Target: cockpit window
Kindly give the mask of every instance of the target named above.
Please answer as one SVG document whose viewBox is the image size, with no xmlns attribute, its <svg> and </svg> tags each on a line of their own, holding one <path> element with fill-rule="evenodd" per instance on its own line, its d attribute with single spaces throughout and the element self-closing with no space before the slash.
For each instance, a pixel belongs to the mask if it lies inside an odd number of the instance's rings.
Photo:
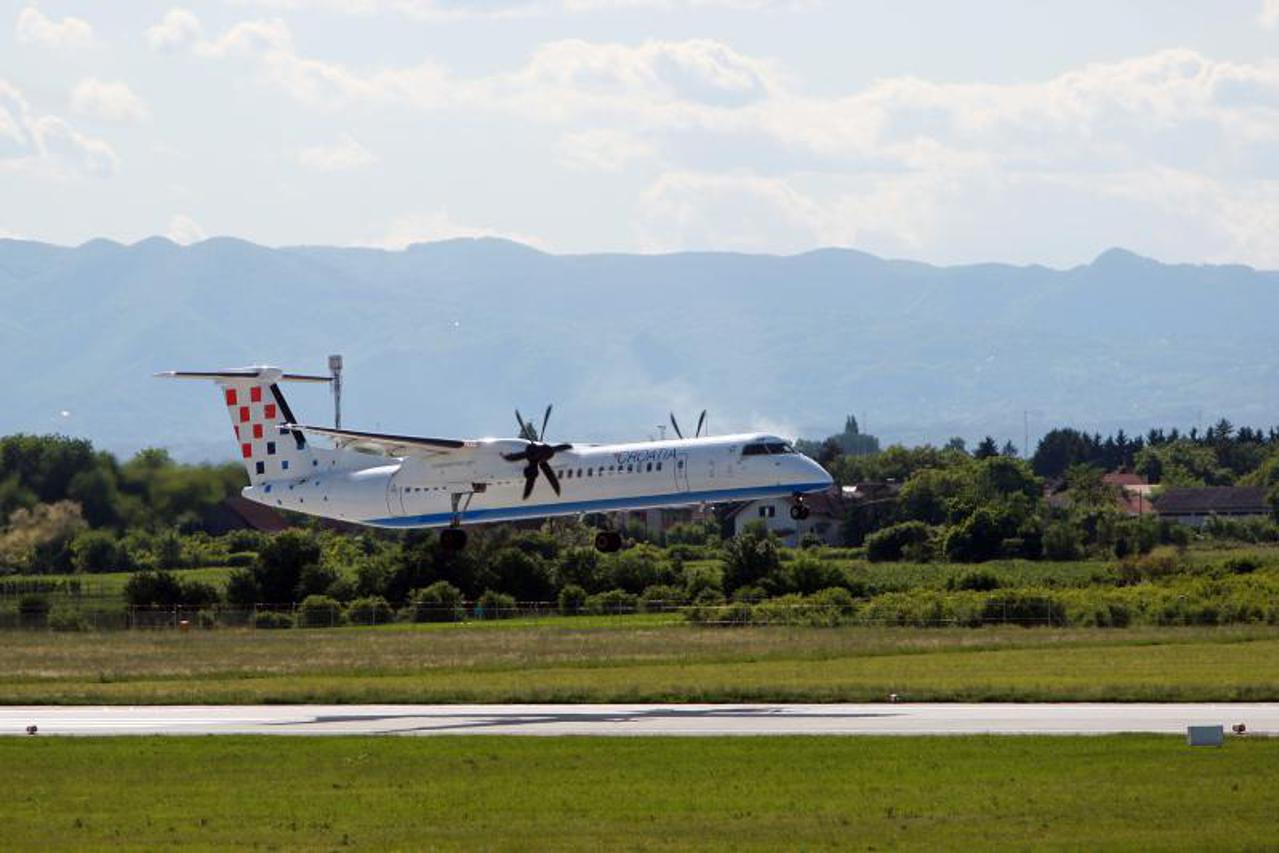
<svg viewBox="0 0 1279 853">
<path fill-rule="evenodd" d="M 742 456 L 748 456 L 778 454 L 791 454 L 795 453 L 793 447 L 787 443 L 783 442 L 762 442 L 744 445 L 742 452 Z"/>
</svg>

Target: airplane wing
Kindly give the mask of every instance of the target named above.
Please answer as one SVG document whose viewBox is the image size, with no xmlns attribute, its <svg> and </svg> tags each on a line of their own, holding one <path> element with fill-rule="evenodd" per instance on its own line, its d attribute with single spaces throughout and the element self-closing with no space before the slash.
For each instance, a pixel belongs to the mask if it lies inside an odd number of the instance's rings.
<svg viewBox="0 0 1279 853">
<path fill-rule="evenodd" d="M 470 452 L 482 446 L 481 442 L 465 440 L 409 436 L 357 431 L 296 424 L 289 424 L 284 428 L 300 430 L 307 433 L 329 437 L 339 446 L 355 444 L 374 445 L 390 456 L 413 456 L 427 458 Z"/>
</svg>

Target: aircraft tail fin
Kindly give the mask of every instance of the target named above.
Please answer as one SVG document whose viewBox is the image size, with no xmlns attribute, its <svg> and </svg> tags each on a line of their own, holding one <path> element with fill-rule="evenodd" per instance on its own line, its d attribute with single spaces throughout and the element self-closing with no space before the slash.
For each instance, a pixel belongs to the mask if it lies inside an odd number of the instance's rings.
<svg viewBox="0 0 1279 853">
<path fill-rule="evenodd" d="M 212 380 L 219 386 L 224 404 L 230 417 L 239 451 L 251 484 L 255 486 L 268 480 L 304 476 L 314 454 L 301 431 L 285 427 L 297 422 L 280 388 L 281 382 L 329 382 L 331 377 L 285 373 L 278 368 L 258 366 L 216 371 L 172 371 L 156 374 L 163 378 Z"/>
</svg>

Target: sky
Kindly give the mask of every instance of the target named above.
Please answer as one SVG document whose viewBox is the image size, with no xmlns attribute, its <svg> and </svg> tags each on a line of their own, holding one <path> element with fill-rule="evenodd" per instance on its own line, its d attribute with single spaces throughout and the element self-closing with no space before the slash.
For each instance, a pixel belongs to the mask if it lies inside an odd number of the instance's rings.
<svg viewBox="0 0 1279 853">
<path fill-rule="evenodd" d="M 1232 263 L 1279 269 L 1279 0 L 1074 0 L 1070 2 L 758 0 L 225 0 L 180 5 L 146 0 L 0 0 L 0 235 L 74 245 L 99 236 L 130 243 L 157 234 L 185 243 L 224 234 L 268 245 L 325 244 L 387 247 L 460 236 L 501 235 L 553 252 L 721 250 L 791 254 L 829 245 L 943 264 L 998 261 L 1070 268 L 1115 245 L 1166 261 Z"/>
</svg>

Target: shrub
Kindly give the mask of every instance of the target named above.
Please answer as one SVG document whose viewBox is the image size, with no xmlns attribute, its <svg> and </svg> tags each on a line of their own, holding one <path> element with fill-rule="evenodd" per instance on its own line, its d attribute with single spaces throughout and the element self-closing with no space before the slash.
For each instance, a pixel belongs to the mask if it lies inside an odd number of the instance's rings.
<svg viewBox="0 0 1279 853">
<path fill-rule="evenodd" d="M 285 629 L 294 627 L 294 621 L 292 616 L 286 613 L 271 611 L 260 611 L 255 613 L 250 623 L 254 628 L 265 629 Z"/>
<path fill-rule="evenodd" d="M 672 572 L 661 550 L 649 544 L 639 544 L 634 547 L 611 556 L 605 560 L 607 582 L 614 588 L 624 589 L 633 593 L 638 593 L 649 586 L 668 583 L 673 580 Z"/>
<path fill-rule="evenodd" d="M 992 507 L 984 506 L 978 508 L 962 522 L 949 530 L 945 538 L 944 551 L 948 559 L 959 562 L 979 562 L 998 557 L 1004 540 L 1009 537 L 1013 519 L 1010 513 Z"/>
<path fill-rule="evenodd" d="M 54 609 L 48 616 L 47 624 L 49 628 L 55 631 L 66 632 L 89 631 L 91 626 L 88 621 L 80 611 L 75 609 L 59 607 Z"/>
<path fill-rule="evenodd" d="M 845 581 L 844 575 L 838 566 L 806 554 L 800 556 L 786 566 L 783 573 L 787 581 L 787 590 L 807 595 L 825 588 L 842 585 Z"/>
<path fill-rule="evenodd" d="M 691 599 L 696 599 L 706 592 L 710 592 L 722 599 L 722 582 L 721 573 L 718 567 L 710 565 L 702 565 L 698 566 L 686 566 L 684 570 L 684 585 L 687 596 Z"/>
<path fill-rule="evenodd" d="M 903 558 L 905 549 L 909 546 L 928 543 L 930 532 L 928 525 L 920 521 L 907 521 L 887 527 L 870 535 L 866 539 L 867 558 L 872 562 L 899 561 Z"/>
<path fill-rule="evenodd" d="M 552 597 L 554 590 L 549 562 L 536 553 L 527 552 L 517 547 L 506 547 L 499 550 L 490 561 L 489 566 L 498 588 L 523 601 L 546 601 Z"/>
<path fill-rule="evenodd" d="M 558 611 L 564 615 L 579 615 L 584 611 L 587 599 L 587 594 L 584 588 L 576 584 L 570 584 L 563 587 L 558 594 Z"/>
<path fill-rule="evenodd" d="M 515 598 L 511 595 L 490 590 L 486 590 L 477 600 L 475 612 L 477 618 L 486 619 L 495 619 L 512 618 L 517 615 Z"/>
<path fill-rule="evenodd" d="M 669 611 L 685 603 L 686 599 L 683 590 L 669 585 L 654 585 L 646 588 L 640 596 L 639 601 L 640 611 L 648 613 Z"/>
<path fill-rule="evenodd" d="M 840 616 L 850 615 L 854 612 L 856 605 L 853 595 L 846 589 L 838 586 L 821 590 L 809 597 L 809 602 L 814 605 L 828 609 Z"/>
<path fill-rule="evenodd" d="M 300 530 L 287 530 L 274 536 L 260 551 L 253 572 L 260 589 L 261 599 L 269 603 L 278 604 L 294 601 L 299 593 L 304 571 L 320 563 L 321 553 L 320 545 L 312 533 Z M 322 592 L 334 578 L 329 578 L 324 584 L 306 592 Z"/>
<path fill-rule="evenodd" d="M 218 604 L 222 598 L 216 586 L 206 582 L 191 580 L 183 580 L 180 584 L 180 603 L 187 607 L 205 607 Z"/>
<path fill-rule="evenodd" d="M 247 529 L 242 529 L 229 532 L 224 538 L 225 544 L 229 551 L 236 552 L 249 553 L 251 558 L 261 548 L 266 540 L 265 535 L 255 530 Z"/>
<path fill-rule="evenodd" d="M 409 601 L 413 622 L 447 622 L 458 621 L 462 615 L 463 594 L 458 588 L 445 581 L 438 581 L 425 588 L 410 593 Z"/>
<path fill-rule="evenodd" d="M 555 575 L 557 582 L 561 587 L 576 586 L 587 591 L 598 591 L 604 587 L 599 555 L 595 548 L 579 547 L 565 550 L 561 555 L 555 569 Z"/>
<path fill-rule="evenodd" d="M 298 624 L 302 627 L 310 628 L 321 627 L 331 627 L 341 624 L 342 606 L 338 601 L 328 596 L 312 594 L 306 597 L 301 604 L 297 616 Z"/>
<path fill-rule="evenodd" d="M 743 602 L 734 602 L 723 607 L 719 613 L 715 623 L 731 626 L 735 626 L 749 624 L 752 620 L 753 610 L 750 604 Z"/>
<path fill-rule="evenodd" d="M 1250 574 L 1261 568 L 1261 562 L 1257 558 L 1249 556 L 1230 557 L 1224 562 L 1223 567 L 1227 572 L 1234 574 Z"/>
<path fill-rule="evenodd" d="M 245 569 L 240 569 L 231 573 L 228 579 L 226 590 L 226 596 L 228 603 L 243 607 L 249 607 L 261 601 L 261 589 L 253 572 Z"/>
<path fill-rule="evenodd" d="M 173 606 L 181 604 L 183 599 L 182 584 L 172 572 L 160 570 L 137 572 L 131 575 L 126 583 L 124 590 L 126 601 L 134 607 L 160 606 Z"/>
<path fill-rule="evenodd" d="M 947 581 L 946 588 L 952 590 L 963 590 L 984 592 L 998 589 L 1003 585 L 999 577 L 991 572 L 981 569 L 964 571 L 958 575 L 952 575 Z"/>
<path fill-rule="evenodd" d="M 730 592 L 740 587 L 754 585 L 775 571 L 780 566 L 779 543 L 776 535 L 767 530 L 761 522 L 753 521 L 734 537 L 723 544 L 724 564 L 722 582 L 724 590 Z"/>
<path fill-rule="evenodd" d="M 26 594 L 19 599 L 18 606 L 19 625 L 26 628 L 33 628 L 44 627 L 47 623 L 50 606 L 48 599 L 44 595 L 34 594 Z"/>
<path fill-rule="evenodd" d="M 638 608 L 638 596 L 621 589 L 613 589 L 595 595 L 589 596 L 586 601 L 586 608 L 589 613 L 598 615 L 607 614 L 613 615 L 617 614 L 634 613 Z"/>
<path fill-rule="evenodd" d="M 257 557 L 256 553 L 250 552 L 233 552 L 227 556 L 225 563 L 228 567 L 239 568 L 246 568 L 252 566 Z"/>
<path fill-rule="evenodd" d="M 1067 561 L 1079 559 L 1081 553 L 1081 536 L 1079 530 L 1073 525 L 1063 520 L 1049 525 L 1045 530 L 1043 536 L 1043 550 L 1045 558 L 1055 561 Z"/>
<path fill-rule="evenodd" d="M 353 600 L 347 607 L 347 618 L 350 623 L 358 625 L 373 625 L 390 623 L 394 617 L 393 611 L 386 599 L 381 596 L 369 596 Z"/>
<path fill-rule="evenodd" d="M 761 586 L 744 586 L 736 589 L 731 596 L 733 602 L 743 602 L 753 604 L 763 601 L 769 597 L 766 591 Z"/>
<path fill-rule="evenodd" d="M 77 572 L 91 573 L 128 570 L 132 567 L 128 551 L 111 531 L 105 530 L 88 530 L 77 534 L 70 544 L 72 565 Z"/>
</svg>

